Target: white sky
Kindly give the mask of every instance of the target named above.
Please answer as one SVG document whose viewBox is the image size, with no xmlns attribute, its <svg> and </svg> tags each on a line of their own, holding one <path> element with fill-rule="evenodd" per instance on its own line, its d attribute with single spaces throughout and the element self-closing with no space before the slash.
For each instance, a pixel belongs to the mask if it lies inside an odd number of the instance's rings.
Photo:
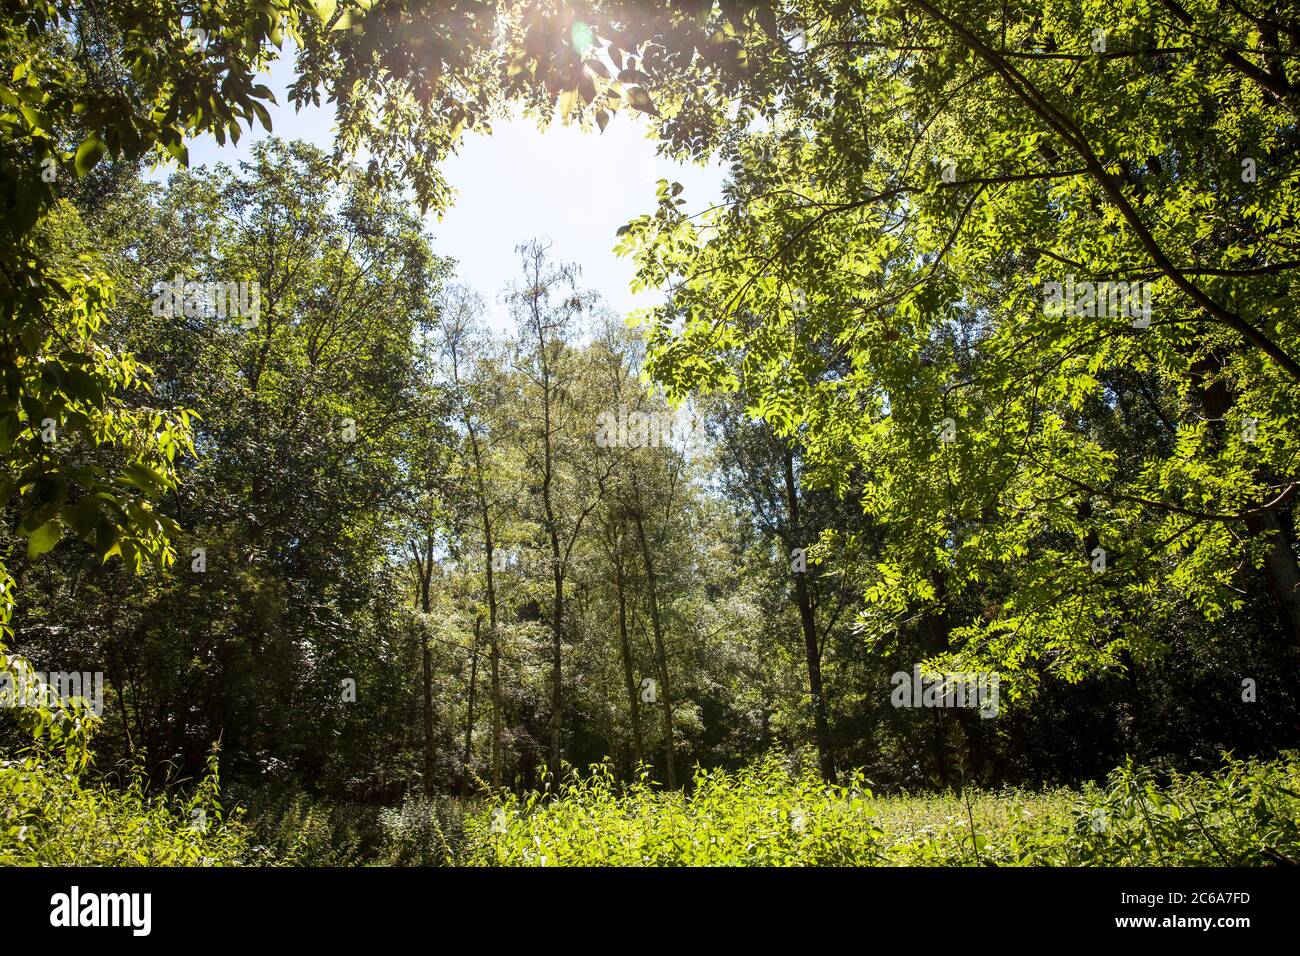
<svg viewBox="0 0 1300 956">
<path fill-rule="evenodd" d="M 722 168 L 679 165 L 655 155 L 653 142 L 646 138 L 647 126 L 628 110 L 614 116 L 603 133 L 555 125 L 542 134 L 529 119 L 495 124 L 492 135 L 470 134 L 459 152 L 443 165 L 445 176 L 458 194 L 454 205 L 439 222 L 431 213 L 428 220 L 435 251 L 458 259 L 457 280 L 477 289 L 493 309 L 492 325 L 500 330 L 509 326 L 504 310 L 495 304 L 496 293 L 518 273 L 515 244 L 534 237 L 550 238 L 555 256 L 582 266 L 581 286 L 597 290 L 620 313 L 655 303 L 655 293 L 631 294 L 628 286 L 634 272 L 632 262 L 613 253 L 616 229 L 637 215 L 654 211 L 654 183 L 659 177 L 683 183 L 687 208 L 695 212 L 721 200 Z M 282 106 L 270 108 L 274 134 L 286 139 L 302 139 L 329 150 L 333 140 L 333 109 L 329 104 L 295 113 L 284 92 L 292 74 L 292 57 L 287 55 L 276 62 L 268 82 Z M 209 135 L 189 143 L 191 167 L 223 162 L 233 165 L 249 157 L 251 145 L 268 135 L 259 125 L 236 146 L 219 147 Z M 154 178 L 164 178 L 167 171 L 161 168 Z"/>
</svg>

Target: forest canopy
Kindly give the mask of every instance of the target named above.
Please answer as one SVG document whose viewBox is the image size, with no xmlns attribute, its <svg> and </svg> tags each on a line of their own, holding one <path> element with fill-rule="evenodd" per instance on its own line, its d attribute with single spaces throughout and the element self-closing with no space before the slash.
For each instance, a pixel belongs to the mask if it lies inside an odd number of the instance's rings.
<svg viewBox="0 0 1300 956">
<path fill-rule="evenodd" d="M 15 754 L 48 732 L 63 755 L 31 757 L 30 783 L 61 758 L 111 793 L 196 792 L 214 768 L 268 834 L 361 806 L 404 833 L 407 796 L 466 801 L 557 794 L 572 768 L 604 767 L 572 792 L 609 780 L 707 795 L 717 779 L 892 790 L 1081 784 L 1133 758 L 1163 771 L 1214 771 L 1224 750 L 1267 759 L 1296 746 L 1300 717 L 1300 582 L 1294 514 L 1300 452 L 1299 19 L 1286 3 L 1186 0 L 566 3 L 375 0 L 33 2 L 0 16 L 0 373 L 1 688 L 11 696 L 35 674 L 100 675 L 100 706 L 56 700 L 4 709 L 0 741 Z M 659 181 L 655 204 L 609 238 L 659 304 L 624 317 L 545 237 L 518 236 L 516 279 L 505 289 L 470 289 L 432 240 L 454 194 L 440 167 L 470 134 L 517 112 L 600 135 L 620 111 L 648 121 L 662 155 L 726 169 L 723 201 L 702 209 L 678 182 Z M 204 134 L 230 144 L 272 123 L 265 73 L 277 57 L 294 58 L 288 105 L 332 104 L 337 123 L 334 152 L 269 136 L 241 163 L 189 168 L 188 144 Z M 769 762 L 773 751 L 809 761 L 811 778 Z M 1237 764 L 1225 772 L 1262 781 L 1283 770 Z M 511 329 L 492 329 L 486 296 L 504 305 Z M 1203 786 L 1174 773 L 1170 794 Z"/>
</svg>

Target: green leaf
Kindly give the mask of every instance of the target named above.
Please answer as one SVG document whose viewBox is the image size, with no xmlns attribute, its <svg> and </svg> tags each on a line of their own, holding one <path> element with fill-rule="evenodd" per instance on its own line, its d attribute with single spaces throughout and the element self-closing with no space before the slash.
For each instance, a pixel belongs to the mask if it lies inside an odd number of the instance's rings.
<svg viewBox="0 0 1300 956">
<path fill-rule="evenodd" d="M 188 150 L 187 146 L 182 142 L 178 142 L 166 145 L 165 148 L 170 155 L 179 163 L 183 166 L 188 167 L 189 163 Z"/>
<path fill-rule="evenodd" d="M 106 149 L 105 143 L 92 134 L 91 136 L 81 143 L 76 152 L 74 162 L 74 167 L 78 177 L 83 177 L 97 164 L 104 154 Z"/>
<path fill-rule="evenodd" d="M 573 111 L 577 104 L 578 98 L 578 92 L 576 88 L 562 91 L 559 97 L 559 109 L 562 117 L 566 117 Z"/>
<path fill-rule="evenodd" d="M 121 476 L 122 480 L 148 494 L 155 495 L 160 494 L 167 489 L 168 484 L 165 478 L 155 470 L 141 463 L 131 463 L 124 466 Z"/>
<path fill-rule="evenodd" d="M 639 87 L 627 87 L 627 93 L 630 104 L 636 109 L 642 112 L 647 113 L 656 117 L 660 115 L 649 95 L 645 90 Z"/>
<path fill-rule="evenodd" d="M 33 559 L 51 550 L 58 542 L 61 536 L 62 527 L 57 519 L 53 519 L 38 527 L 29 537 L 27 555 L 28 559 Z"/>
<path fill-rule="evenodd" d="M 266 131 L 270 132 L 272 128 L 272 122 L 269 113 L 263 105 L 258 100 L 251 100 L 250 104 Z"/>
<path fill-rule="evenodd" d="M 100 518 L 100 514 L 94 496 L 86 496 L 70 509 L 64 509 L 64 516 L 71 526 L 73 531 L 80 537 L 88 539 L 95 529 Z"/>
</svg>

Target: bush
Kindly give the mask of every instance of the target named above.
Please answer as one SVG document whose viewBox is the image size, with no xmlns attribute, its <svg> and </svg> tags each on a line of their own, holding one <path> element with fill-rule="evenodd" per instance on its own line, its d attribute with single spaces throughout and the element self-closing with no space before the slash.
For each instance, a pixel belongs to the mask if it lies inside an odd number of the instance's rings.
<svg viewBox="0 0 1300 956">
<path fill-rule="evenodd" d="M 70 766 L 63 757 L 34 749 L 16 760 L 0 762 L 0 865 L 85 866 L 192 866 L 237 865 L 256 861 L 248 849 L 244 827 L 223 817 L 214 757 L 208 773 L 189 798 L 147 794 L 142 774 L 133 774 L 124 789 L 84 784 L 79 767 Z"/>
<path fill-rule="evenodd" d="M 407 796 L 400 808 L 381 810 L 380 819 L 386 842 L 381 862 L 386 865 L 405 865 L 424 866 L 457 863 L 463 853 L 466 835 L 467 804 L 450 797 L 427 797 L 413 794 Z"/>
<path fill-rule="evenodd" d="M 253 798 L 246 822 L 257 845 L 256 850 L 276 865 L 299 866 L 342 866 L 361 865 L 376 854 L 383 838 L 373 808 L 345 803 L 329 803 L 301 792 L 269 796 L 259 791 Z"/>
<path fill-rule="evenodd" d="M 1172 774 L 1161 782 L 1152 771 L 1128 764 L 1112 773 L 1105 786 L 1037 791 L 1012 790 L 876 797 L 858 774 L 842 787 L 822 783 L 811 761 L 795 763 L 774 755 L 739 773 L 697 770 L 690 794 L 660 791 L 644 779 L 629 786 L 617 786 L 608 765 L 595 765 L 586 776 L 571 774 L 554 800 L 535 793 L 521 800 L 508 795 L 488 804 L 465 820 L 465 850 L 459 862 L 482 865 L 1038 865 L 1081 866 L 1255 865 L 1296 862 L 1300 855 L 1300 755 L 1291 752 L 1274 761 L 1238 761 L 1225 754 L 1223 768 L 1214 774 Z"/>
<path fill-rule="evenodd" d="M 259 793 L 253 799 L 246 823 L 255 836 L 258 851 L 268 859 L 284 865 L 337 866 L 362 865 L 426 866 L 452 864 L 464 856 L 466 804 L 454 798 L 409 794 L 398 808 L 381 808 L 355 803 L 332 803 L 301 793 L 269 798 Z"/>
<path fill-rule="evenodd" d="M 31 700 L 6 700 L 5 712 L 29 741 L 14 759 L 0 760 L 0 865 L 116 866 L 221 865 L 252 862 L 243 828 L 235 821 L 226 819 L 221 802 L 216 754 L 209 758 L 207 773 L 187 798 L 173 792 L 150 794 L 142 771 L 131 770 L 125 786 L 117 789 L 102 783 L 86 784 L 85 776 L 90 757 L 90 740 L 99 722 L 84 699 L 58 700 L 24 659 L 0 652 L 0 681 L 11 698 L 15 688 L 35 687 Z M 4 634 L 8 608 L 0 606 L 0 638 Z"/>
</svg>

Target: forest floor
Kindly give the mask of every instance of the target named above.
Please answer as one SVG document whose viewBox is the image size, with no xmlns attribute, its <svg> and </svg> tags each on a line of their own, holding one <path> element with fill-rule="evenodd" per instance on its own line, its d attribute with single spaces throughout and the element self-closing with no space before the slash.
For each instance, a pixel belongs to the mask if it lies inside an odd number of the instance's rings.
<svg viewBox="0 0 1300 956">
<path fill-rule="evenodd" d="M 648 778 L 630 784 L 617 781 L 607 765 L 570 775 L 558 792 L 473 798 L 410 796 L 396 808 L 333 803 L 301 793 L 274 796 L 220 789 L 214 773 L 182 798 L 149 793 L 138 780 L 125 788 L 81 781 L 63 765 L 31 758 L 0 763 L 0 865 L 671 866 L 687 865 L 798 866 L 984 865 L 1111 866 L 1252 866 L 1300 863 L 1300 755 L 1290 751 L 1270 760 L 1226 758 L 1212 773 L 1161 773 L 1129 763 L 1098 784 L 1069 787 L 878 795 L 858 773 L 839 786 L 825 784 L 811 764 L 774 754 L 740 771 L 697 771 L 687 790 L 665 790 Z"/>
<path fill-rule="evenodd" d="M 775 755 L 740 772 L 698 771 L 688 791 L 666 791 L 649 782 L 622 785 L 603 767 L 570 778 L 556 799 L 539 794 L 487 801 L 411 798 L 401 807 L 380 812 L 381 847 L 337 862 L 431 865 L 576 866 L 773 865 L 1107 865 L 1271 865 L 1300 861 L 1300 756 L 1289 753 L 1273 761 L 1226 760 L 1217 773 L 1160 775 L 1134 764 L 1117 769 L 1105 783 L 1080 788 L 967 790 L 960 793 L 875 795 L 859 775 L 840 786 L 826 786 L 813 770 Z M 318 863 L 307 844 L 300 842 L 299 856 Z M 336 833 L 325 843 L 335 852 L 341 845 Z"/>
</svg>

